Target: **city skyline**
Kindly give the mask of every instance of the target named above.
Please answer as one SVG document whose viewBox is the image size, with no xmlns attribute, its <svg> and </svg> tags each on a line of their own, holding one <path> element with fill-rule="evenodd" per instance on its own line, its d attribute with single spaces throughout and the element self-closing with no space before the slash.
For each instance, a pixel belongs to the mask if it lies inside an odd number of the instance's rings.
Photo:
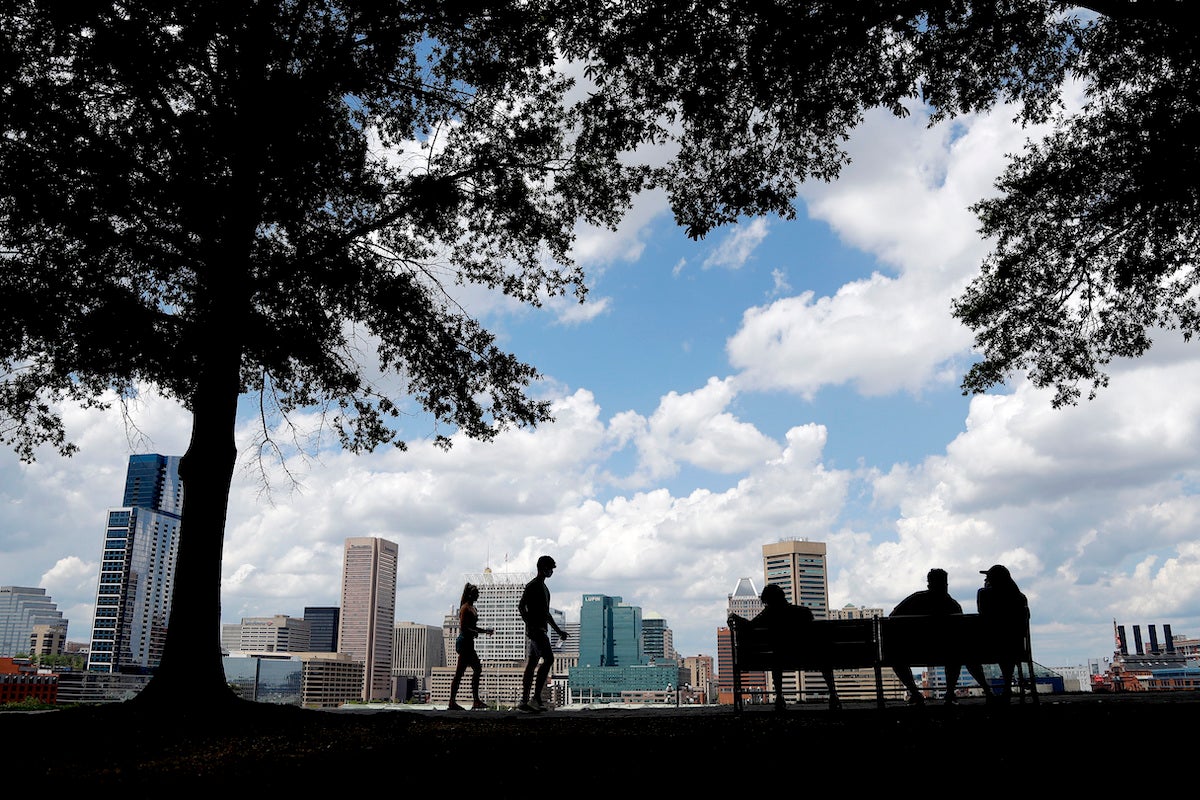
<svg viewBox="0 0 1200 800">
<path fill-rule="evenodd" d="M 854 161 L 836 183 L 804 186 L 795 220 L 748 220 L 693 242 L 675 228 L 658 195 L 646 195 L 614 234 L 583 228 L 574 252 L 591 276 L 586 304 L 550 297 L 541 309 L 518 308 L 479 290 L 464 289 L 458 299 L 496 333 L 500 344 L 543 371 L 534 392 L 552 402 L 555 421 L 534 431 L 507 431 L 488 444 L 455 438 L 450 452 L 435 447 L 433 426 L 417 413 L 402 417 L 410 448 L 351 456 L 312 434 L 321 415 L 296 415 L 300 437 L 272 430 L 289 461 L 253 463 L 257 404 L 245 397 L 237 441 L 242 457 L 230 498 L 222 588 L 222 622 L 337 604 L 342 540 L 347 534 L 380 536 L 401 544 L 396 616 L 436 624 L 457 601 L 463 575 L 484 570 L 530 573 L 539 554 L 550 553 L 560 565 L 549 585 L 572 618 L 584 593 L 636 597 L 644 609 L 670 621 L 681 654 L 712 653 L 727 597 L 742 576 L 760 581 L 761 544 L 795 536 L 828 543 L 829 604 L 892 608 L 936 566 L 949 571 L 951 593 L 971 611 L 983 568 L 1004 562 L 1030 598 L 1035 659 L 1047 665 L 1076 664 L 1113 653 L 1112 624 L 1170 624 L 1178 635 L 1200 633 L 1200 398 L 1179 389 L 1200 382 L 1200 350 L 1163 334 L 1145 358 L 1112 364 L 1112 382 L 1091 402 L 1055 410 L 1048 395 L 1017 376 L 1002 391 L 963 398 L 957 384 L 972 359 L 970 334 L 951 319 L 948 307 L 988 249 L 967 206 L 989 192 L 1009 153 L 1037 131 L 1012 126 L 1006 109 L 928 130 L 918 107 L 907 120 L 871 113 L 848 145 Z M 0 464 L 0 584 L 45 587 L 70 621 L 72 640 L 90 625 L 104 508 L 119 489 L 126 455 L 139 452 L 183 453 L 191 423 L 183 409 L 147 394 L 122 411 L 66 410 L 67 434 L 82 447 L 70 460 L 42 450 L 32 466 L 5 450 Z M 287 448 L 293 441 L 312 442 L 307 457 Z"/>
</svg>

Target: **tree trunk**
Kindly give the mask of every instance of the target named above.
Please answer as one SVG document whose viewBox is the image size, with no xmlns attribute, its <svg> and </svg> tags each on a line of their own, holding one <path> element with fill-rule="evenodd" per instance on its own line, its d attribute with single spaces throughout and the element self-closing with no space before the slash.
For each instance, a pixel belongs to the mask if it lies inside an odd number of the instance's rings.
<svg viewBox="0 0 1200 800">
<path fill-rule="evenodd" d="M 211 710 L 229 707 L 236 699 L 225 678 L 220 645 L 221 601 L 221 577 L 224 536 L 230 488 L 237 455 L 234 437 L 237 401 L 240 393 L 238 377 L 239 354 L 236 346 L 221 346 L 213 341 L 207 354 L 208 369 L 202 369 L 192 405 L 193 425 L 189 447 L 180 462 L 180 474 L 183 491 L 182 518 L 173 587 L 172 604 L 162 660 L 151 681 L 136 698 L 139 705 L 158 707 L 185 702 L 190 708 Z"/>
</svg>

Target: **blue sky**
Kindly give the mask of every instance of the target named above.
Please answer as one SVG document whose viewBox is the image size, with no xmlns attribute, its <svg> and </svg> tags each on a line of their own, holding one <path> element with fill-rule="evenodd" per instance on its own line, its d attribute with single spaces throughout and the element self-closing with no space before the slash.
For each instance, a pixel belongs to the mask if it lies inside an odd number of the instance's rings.
<svg viewBox="0 0 1200 800">
<path fill-rule="evenodd" d="M 1112 385 L 1093 402 L 1060 411 L 1021 378 L 984 397 L 963 398 L 957 386 L 972 357 L 970 334 L 949 317 L 949 302 L 975 272 L 986 247 L 966 206 L 990 192 L 1006 152 L 1017 151 L 1025 135 L 1000 112 L 928 131 L 920 120 L 871 115 L 849 144 L 854 161 L 837 183 L 806 186 L 794 220 L 748 220 L 693 243 L 674 227 L 661 197 L 643 197 L 616 232 L 581 230 L 576 254 L 590 277 L 587 304 L 555 301 L 535 310 L 467 290 L 461 298 L 516 354 L 544 372 L 537 391 L 555 402 L 555 423 L 484 444 L 459 440 L 448 454 L 430 447 L 428 422 L 413 418 L 409 451 L 352 456 L 329 448 L 288 462 L 301 484 L 292 489 L 273 466 L 268 497 L 251 469 L 236 476 L 225 547 L 223 622 L 338 603 L 342 543 L 347 536 L 380 535 L 401 545 L 397 618 L 437 625 L 455 605 L 465 576 L 485 569 L 529 573 L 542 552 L 556 557 L 552 602 L 576 620 L 582 593 L 613 594 L 665 618 L 683 655 L 713 654 L 728 595 L 743 576 L 762 584 L 761 545 L 783 538 L 804 537 L 828 544 L 831 604 L 890 607 L 923 585 L 929 567 L 947 568 L 953 594 L 971 611 L 984 567 L 1006 563 L 1032 603 L 1034 659 L 1050 666 L 1112 655 L 1112 625 L 1171 625 L 1175 634 L 1200 635 L 1200 543 L 1197 539 L 1200 396 L 1182 390 L 1200 380 L 1200 351 L 1164 334 L 1150 356 L 1114 366 Z M 130 452 L 183 453 L 189 419 L 174 405 L 149 397 L 134 412 L 140 435 L 132 440 L 118 415 L 68 410 L 68 425 L 82 452 L 68 461 L 47 454 L 32 466 L 0 453 L 0 584 L 44 586 L 70 620 L 70 639 L 88 639 L 105 509 L 119 501 Z M 244 450 L 254 430 L 247 418 L 238 436 Z"/>
</svg>

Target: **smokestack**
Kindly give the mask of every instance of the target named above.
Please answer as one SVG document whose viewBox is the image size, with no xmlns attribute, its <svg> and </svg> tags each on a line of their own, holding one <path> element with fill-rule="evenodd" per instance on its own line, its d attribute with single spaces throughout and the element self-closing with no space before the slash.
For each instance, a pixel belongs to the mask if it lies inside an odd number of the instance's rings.
<svg viewBox="0 0 1200 800">
<path fill-rule="evenodd" d="M 1150 645 L 1149 653 L 1152 655 L 1157 655 L 1160 653 L 1157 635 L 1156 626 L 1152 624 L 1148 626 L 1148 630 Z"/>
<path fill-rule="evenodd" d="M 1170 654 L 1176 653 L 1175 652 L 1170 624 L 1164 624 L 1163 627 L 1166 652 Z"/>
<path fill-rule="evenodd" d="M 1134 625 L 1133 630 L 1136 655 L 1144 655 L 1140 625 Z"/>
<path fill-rule="evenodd" d="M 1128 655 L 1127 641 L 1125 629 L 1125 625 L 1119 625 L 1117 631 L 1118 629 L 1119 648 L 1121 655 L 1126 656 Z"/>
</svg>

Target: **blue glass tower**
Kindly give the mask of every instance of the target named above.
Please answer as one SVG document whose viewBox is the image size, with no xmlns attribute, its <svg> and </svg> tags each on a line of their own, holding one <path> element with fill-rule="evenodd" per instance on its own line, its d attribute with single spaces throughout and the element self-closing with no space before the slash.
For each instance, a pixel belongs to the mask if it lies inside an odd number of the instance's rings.
<svg viewBox="0 0 1200 800">
<path fill-rule="evenodd" d="M 642 641 L 642 611 L 640 607 L 623 604 L 621 598 L 597 594 L 585 594 L 582 598 L 579 640 L 579 665 L 596 667 L 629 666 L 645 663 Z"/>
<path fill-rule="evenodd" d="M 178 475 L 179 457 L 140 453 L 129 458 L 122 508 L 108 509 L 88 664 L 89 671 L 109 673 L 153 671 L 160 663 L 169 618 L 182 508 L 182 485 Z"/>
</svg>

